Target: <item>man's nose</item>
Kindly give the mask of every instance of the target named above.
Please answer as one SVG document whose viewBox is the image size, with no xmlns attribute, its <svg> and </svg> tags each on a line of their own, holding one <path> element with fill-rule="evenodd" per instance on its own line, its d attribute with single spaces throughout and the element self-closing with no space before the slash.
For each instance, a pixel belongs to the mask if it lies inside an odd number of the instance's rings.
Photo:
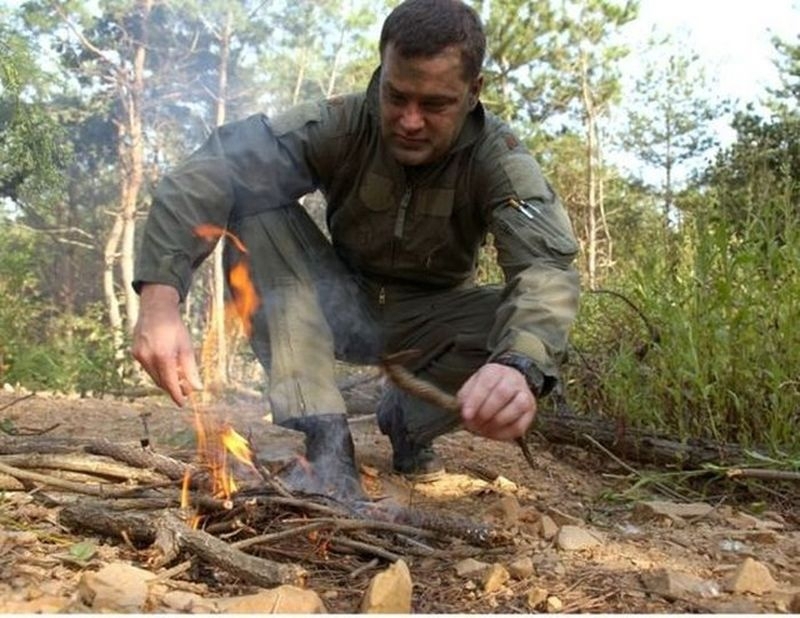
<svg viewBox="0 0 800 618">
<path fill-rule="evenodd" d="M 404 131 L 417 131 L 424 127 L 424 117 L 420 108 L 416 103 L 408 103 L 403 109 L 400 119 L 401 126 Z"/>
</svg>

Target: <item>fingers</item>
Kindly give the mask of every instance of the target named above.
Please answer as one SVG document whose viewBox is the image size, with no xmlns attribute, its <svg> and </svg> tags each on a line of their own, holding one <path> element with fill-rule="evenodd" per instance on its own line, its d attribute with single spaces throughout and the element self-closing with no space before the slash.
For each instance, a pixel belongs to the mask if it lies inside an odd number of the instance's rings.
<svg viewBox="0 0 800 618">
<path fill-rule="evenodd" d="M 183 406 L 187 398 L 192 392 L 203 389 L 192 347 L 191 339 L 183 323 L 179 320 L 145 320 L 141 317 L 135 328 L 132 354 L 159 387 L 166 391 L 177 405 Z"/>
<path fill-rule="evenodd" d="M 460 404 L 465 427 L 469 430 L 485 437 L 498 440 L 508 440 L 522 436 L 533 421 L 536 411 L 536 401 L 522 375 L 515 369 L 495 364 L 488 364 L 475 373 L 462 387 L 457 396 Z"/>
</svg>

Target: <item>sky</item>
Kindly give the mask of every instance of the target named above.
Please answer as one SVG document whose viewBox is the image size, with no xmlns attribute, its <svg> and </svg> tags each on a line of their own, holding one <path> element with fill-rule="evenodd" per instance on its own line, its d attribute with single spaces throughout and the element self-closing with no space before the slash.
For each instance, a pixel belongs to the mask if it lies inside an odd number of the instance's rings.
<svg viewBox="0 0 800 618">
<path fill-rule="evenodd" d="M 644 41 L 653 25 L 661 32 L 686 33 L 690 44 L 700 55 L 710 74 L 717 74 L 721 93 L 748 100 L 756 94 L 764 91 L 765 87 L 778 85 L 777 73 L 772 62 L 775 56 L 771 40 L 773 34 L 794 42 L 800 31 L 800 0 L 640 0 L 640 16 L 630 30 L 631 37 Z"/>
<path fill-rule="evenodd" d="M 800 33 L 800 0 L 640 0 L 639 18 L 626 26 L 624 40 L 634 49 L 643 46 L 653 30 L 660 35 L 669 34 L 699 54 L 699 61 L 704 68 L 706 75 L 714 84 L 713 96 L 734 101 L 736 109 L 741 109 L 748 103 L 758 103 L 767 93 L 767 88 L 781 86 L 774 60 L 777 56 L 771 41 L 773 34 L 796 44 Z M 727 118 L 715 124 L 716 135 L 723 146 L 731 143 L 735 137 Z M 634 52 L 623 61 L 622 73 L 632 80 L 643 63 L 639 56 Z M 656 183 L 651 173 L 639 167 L 640 175 L 650 182 Z M 629 171 L 638 166 L 631 159 L 620 161 Z"/>
</svg>

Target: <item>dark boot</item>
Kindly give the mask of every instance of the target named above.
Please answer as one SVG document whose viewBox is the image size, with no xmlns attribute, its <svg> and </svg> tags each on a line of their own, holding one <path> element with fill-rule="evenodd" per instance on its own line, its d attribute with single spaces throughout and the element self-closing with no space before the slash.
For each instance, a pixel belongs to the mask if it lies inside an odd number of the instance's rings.
<svg viewBox="0 0 800 618">
<path fill-rule="evenodd" d="M 354 445 L 346 416 L 341 414 L 325 414 L 291 418 L 279 423 L 285 427 L 303 432 L 305 436 L 306 458 L 311 467 L 311 474 L 298 465 L 286 480 L 290 487 L 314 493 L 326 494 L 341 500 L 350 501 L 361 501 L 369 499 L 363 490 L 359 473 L 356 467 Z"/>
<path fill-rule="evenodd" d="M 405 426 L 403 412 L 398 394 L 391 391 L 385 394 L 379 405 L 377 413 L 377 420 L 381 432 L 389 437 L 393 451 L 393 468 L 395 472 L 404 476 L 411 481 L 420 482 L 431 482 L 444 476 L 445 470 L 443 463 L 434 450 L 431 442 L 417 442 L 411 439 Z"/>
</svg>

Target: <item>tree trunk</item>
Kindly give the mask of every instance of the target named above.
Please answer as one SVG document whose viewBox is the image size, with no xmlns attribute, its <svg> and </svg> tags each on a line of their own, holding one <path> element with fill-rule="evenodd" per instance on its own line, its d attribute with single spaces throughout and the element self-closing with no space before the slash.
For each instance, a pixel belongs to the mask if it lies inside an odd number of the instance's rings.
<svg viewBox="0 0 800 618">
<path fill-rule="evenodd" d="M 587 185 L 587 220 L 588 224 L 587 235 L 587 267 L 589 288 L 594 290 L 597 286 L 597 261 L 598 245 L 597 238 L 598 232 L 597 213 L 596 178 L 596 113 L 590 88 L 586 53 L 581 52 L 581 78 L 585 125 L 587 144 L 586 149 Z"/>
</svg>

